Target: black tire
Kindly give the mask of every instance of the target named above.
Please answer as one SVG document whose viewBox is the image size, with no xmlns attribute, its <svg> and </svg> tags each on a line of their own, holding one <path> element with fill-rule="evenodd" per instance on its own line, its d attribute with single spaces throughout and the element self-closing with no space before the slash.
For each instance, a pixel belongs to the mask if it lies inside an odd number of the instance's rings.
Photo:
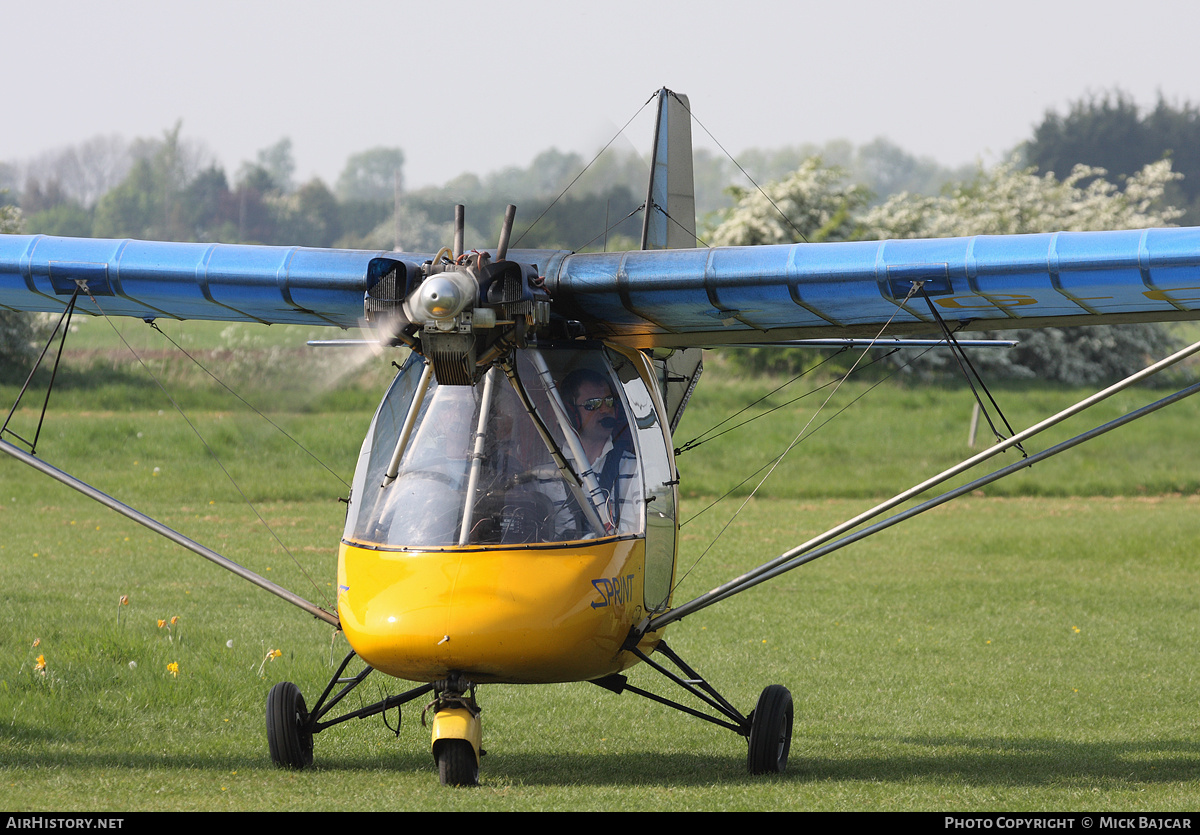
<svg viewBox="0 0 1200 835">
<path fill-rule="evenodd" d="M 781 685 L 771 685 L 762 692 L 751 718 L 751 732 L 749 738 L 748 769 L 753 774 L 781 773 L 785 771 L 790 747 L 793 723 L 793 702 L 790 692 Z"/>
<path fill-rule="evenodd" d="M 448 739 L 439 742 L 435 755 L 438 766 L 440 782 L 445 786 L 477 786 L 479 774 L 478 763 L 471 743 L 461 739 Z"/>
<path fill-rule="evenodd" d="M 307 728 L 308 716 L 305 702 L 298 687 L 290 682 L 280 682 L 272 687 L 267 697 L 266 716 L 268 744 L 271 758 L 275 765 L 283 768 L 302 769 L 313 763 L 313 739 L 311 731 Z"/>
</svg>

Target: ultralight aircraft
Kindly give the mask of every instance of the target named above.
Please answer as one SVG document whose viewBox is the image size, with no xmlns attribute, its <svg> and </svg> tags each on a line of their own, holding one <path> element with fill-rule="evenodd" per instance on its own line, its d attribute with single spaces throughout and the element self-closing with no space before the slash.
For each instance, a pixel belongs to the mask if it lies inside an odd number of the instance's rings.
<svg viewBox="0 0 1200 835">
<path fill-rule="evenodd" d="M 483 741 L 476 687 L 493 683 L 592 682 L 617 693 L 634 692 L 731 730 L 748 739 L 748 768 L 756 774 L 784 771 L 792 739 L 793 698 L 783 685 L 768 685 L 749 714 L 737 709 L 666 644 L 665 629 L 682 617 L 1193 392 L 1196 386 L 865 528 L 867 521 L 1200 348 L 1193 346 L 691 601 L 675 601 L 678 489 L 671 436 L 700 376 L 703 347 L 741 344 L 911 344 L 926 336 L 960 349 L 962 331 L 1200 318 L 1200 228 L 718 248 L 697 248 L 688 100 L 665 89 L 659 91 L 657 123 L 640 251 L 589 253 L 510 249 L 512 206 L 494 251 L 464 251 L 462 211 L 452 246 L 428 254 L 0 235 L 0 310 L 58 312 L 60 326 L 74 314 L 357 327 L 365 321 L 379 346 L 407 349 L 407 356 L 375 415 L 361 448 L 339 550 L 336 613 L 323 610 L 70 475 L 2 436 L 2 451 L 238 574 L 343 631 L 352 649 L 311 707 L 293 682 L 276 683 L 267 696 L 266 717 L 270 758 L 284 768 L 312 764 L 315 735 L 347 719 L 379 714 L 423 697 L 431 703 L 433 755 L 443 784 L 476 784 Z M 368 706 L 334 715 L 336 707 L 374 670 L 415 685 Z M 630 685 L 623 671 L 640 662 L 660 672 L 705 706 L 699 710 Z M 346 674 L 355 656 L 365 669 Z"/>
</svg>

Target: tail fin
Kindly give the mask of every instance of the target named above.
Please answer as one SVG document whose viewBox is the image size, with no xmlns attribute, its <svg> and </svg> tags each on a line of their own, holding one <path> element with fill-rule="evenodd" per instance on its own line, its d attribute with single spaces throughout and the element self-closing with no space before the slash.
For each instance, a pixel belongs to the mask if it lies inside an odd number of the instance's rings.
<svg viewBox="0 0 1200 835">
<path fill-rule="evenodd" d="M 658 113 L 650 178 L 640 249 L 696 248 L 696 217 L 691 132 L 691 114 L 687 97 L 664 88 L 658 92 Z"/>
<path fill-rule="evenodd" d="M 696 215 L 691 134 L 691 113 L 687 97 L 662 87 L 658 94 L 659 102 L 650 179 L 640 249 L 684 249 L 697 247 Z M 673 351 L 669 356 L 654 359 L 667 411 L 670 430 L 674 432 L 703 369 L 701 349 L 692 348 Z"/>
</svg>

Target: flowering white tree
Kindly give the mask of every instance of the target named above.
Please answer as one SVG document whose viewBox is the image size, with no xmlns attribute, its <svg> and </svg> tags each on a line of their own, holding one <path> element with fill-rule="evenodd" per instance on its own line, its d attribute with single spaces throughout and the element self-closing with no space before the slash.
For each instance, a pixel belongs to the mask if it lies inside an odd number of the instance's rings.
<svg viewBox="0 0 1200 835">
<path fill-rule="evenodd" d="M 856 216 L 868 205 L 870 194 L 864 186 L 850 183 L 844 169 L 824 166 L 819 157 L 812 157 L 802 163 L 796 171 L 781 181 L 766 185 L 761 191 L 738 188 L 732 190 L 736 203 L 724 216 L 721 223 L 706 239 L 709 244 L 715 246 L 738 246 L 824 241 L 844 241 L 855 237 Z"/>
<path fill-rule="evenodd" d="M 947 187 L 938 197 L 901 193 L 872 208 L 839 169 L 825 169 L 813 158 L 787 179 L 764 189 L 788 218 L 784 218 L 762 194 L 744 193 L 708 239 L 714 246 L 797 242 L 801 231 L 807 240 L 869 240 L 1119 229 L 1171 226 L 1184 213 L 1164 203 L 1167 186 L 1180 177 L 1166 159 L 1152 164 L 1126 180 L 1123 189 L 1105 179 L 1104 170 L 1079 165 L 1063 180 L 1011 162 L 988 169 L 979 169 L 973 179 Z M 1151 324 L 1006 332 L 1021 343 L 1011 351 L 986 351 L 976 364 L 985 375 L 1053 380 L 1073 384 L 1093 383 L 1127 374 L 1141 367 L 1147 357 L 1165 352 L 1174 342 L 1163 327 Z M 945 365 L 944 352 L 932 352 L 910 367 L 933 372 Z M 752 364 L 757 367 L 771 367 L 758 358 Z"/>
<path fill-rule="evenodd" d="M 965 236 L 984 234 L 1017 234 L 1053 231 L 1094 231 L 1172 226 L 1184 212 L 1163 204 L 1167 186 L 1182 176 L 1172 170 L 1170 161 L 1165 159 L 1147 166 L 1127 180 L 1123 190 L 1105 179 L 1105 170 L 1078 165 L 1063 181 L 1012 162 L 987 170 L 980 170 L 972 181 L 957 185 L 938 197 L 896 196 L 866 213 L 862 220 L 862 236 L 868 239 Z M 1168 353 L 1174 342 L 1165 328 L 1155 323 L 1063 329 L 1014 330 L 1003 334 L 1017 340 L 1019 344 L 1012 349 L 980 352 L 976 365 L 985 376 L 1052 380 L 1074 385 L 1093 384 L 1126 376 L 1145 366 L 1147 359 Z M 913 365 L 920 371 L 935 371 L 948 364 L 943 352 L 932 352 Z"/>
<path fill-rule="evenodd" d="M 1079 165 L 1061 182 L 1052 174 L 1039 175 L 1035 168 L 1021 168 L 1014 160 L 989 170 L 980 169 L 972 180 L 955 185 L 939 196 L 931 197 L 898 194 L 863 214 L 860 239 L 951 237 L 975 235 L 1021 234 L 1054 231 L 1094 231 L 1171 226 L 1184 212 L 1162 204 L 1166 187 L 1182 176 L 1172 171 L 1168 158 L 1143 168 L 1126 181 L 1124 191 L 1105 179 L 1105 170 Z"/>
</svg>

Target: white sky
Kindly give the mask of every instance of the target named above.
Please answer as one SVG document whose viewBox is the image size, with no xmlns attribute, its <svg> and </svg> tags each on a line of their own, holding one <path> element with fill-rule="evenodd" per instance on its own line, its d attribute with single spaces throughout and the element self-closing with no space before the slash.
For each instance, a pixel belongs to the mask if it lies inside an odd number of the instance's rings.
<svg viewBox="0 0 1200 835">
<path fill-rule="evenodd" d="M 4 72 L 0 160 L 18 160 L 98 135 L 157 136 L 182 118 L 184 137 L 203 141 L 232 176 L 242 161 L 285 136 L 292 138 L 299 182 L 316 175 L 332 184 L 349 154 L 382 144 L 404 148 L 408 185 L 439 184 L 464 171 L 483 173 L 529 160 L 548 146 L 591 155 L 662 85 L 689 95 L 695 114 L 730 152 L 846 137 L 857 144 L 885 135 L 909 151 L 949 165 L 994 160 L 1028 135 L 1047 110 L 1119 86 L 1146 107 L 1161 93 L 1172 103 L 1200 102 L 1196 49 L 1200 3 L 1171 0 L 1059 2 L 1055 0 L 860 2 L 757 0 L 558 2 L 551 0 L 423 0 L 252 0 L 67 2 L 0 0 Z M 648 109 L 630 142 L 643 154 L 650 144 Z M 715 147 L 697 127 L 695 145 Z"/>
</svg>

